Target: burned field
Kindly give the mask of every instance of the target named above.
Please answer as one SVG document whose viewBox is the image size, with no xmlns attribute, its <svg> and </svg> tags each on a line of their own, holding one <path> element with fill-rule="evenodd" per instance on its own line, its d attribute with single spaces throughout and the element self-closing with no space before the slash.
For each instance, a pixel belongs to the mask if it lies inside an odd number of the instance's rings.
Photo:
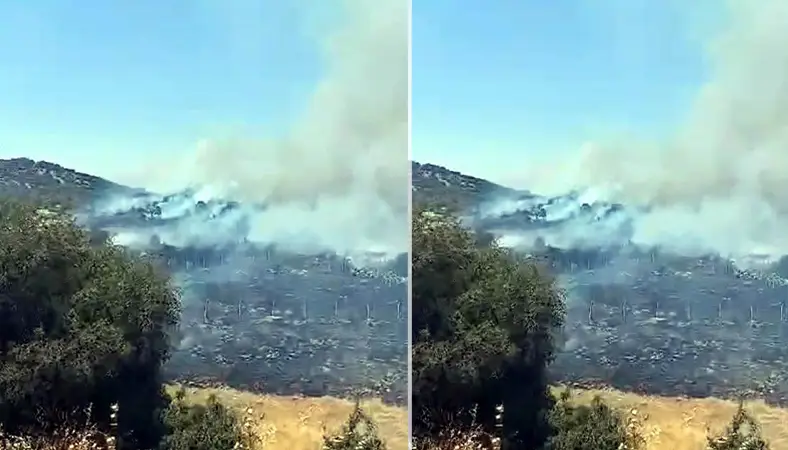
<svg viewBox="0 0 788 450">
<path fill-rule="evenodd" d="M 563 349 L 550 370 L 557 381 L 578 384 L 604 384 L 631 391 L 667 395 L 737 397 L 743 395 L 756 395 L 774 403 L 788 404 L 788 288 L 784 279 L 773 273 L 744 271 L 719 258 L 692 258 L 619 250 L 614 254 L 602 252 L 562 252 L 551 248 L 551 255 L 542 255 L 567 290 L 568 310 Z"/>
<path fill-rule="evenodd" d="M 618 205 L 577 205 L 572 198 L 539 199 L 523 196 L 534 206 L 509 214 L 477 220 L 476 229 L 498 236 L 530 237 L 534 243 L 512 247 L 529 255 L 555 275 L 567 294 L 567 315 L 562 348 L 550 370 L 556 382 L 585 385 L 606 385 L 629 391 L 666 395 L 734 397 L 754 395 L 782 405 L 788 404 L 788 286 L 784 262 L 758 265 L 758 270 L 744 269 L 733 261 L 716 256 L 687 256 L 653 247 L 649 248 L 632 244 L 629 239 L 631 232 L 626 210 Z M 547 245 L 543 237 L 566 240 L 562 248 Z"/>
<path fill-rule="evenodd" d="M 183 271 L 179 281 L 187 293 L 181 321 L 179 346 L 168 366 L 168 372 L 174 379 L 195 381 L 212 381 L 237 387 L 278 394 L 331 395 L 372 394 L 397 403 L 406 402 L 407 384 L 407 285 L 403 278 L 390 272 L 378 273 L 355 270 L 335 258 L 310 256 L 281 258 L 269 254 L 267 258 L 250 256 L 244 272 L 231 279 L 222 267 L 201 269 L 199 275 Z"/>
<path fill-rule="evenodd" d="M 215 201 L 207 202 L 196 201 L 187 193 L 151 201 L 148 197 L 127 200 L 140 205 L 121 211 L 90 211 L 82 217 L 83 224 L 98 233 L 124 237 L 127 244 L 167 272 L 181 292 L 182 314 L 172 356 L 165 369 L 169 379 L 196 385 L 219 384 L 266 393 L 315 396 L 369 394 L 397 403 L 405 403 L 407 391 L 407 257 L 404 253 L 394 260 L 380 260 L 373 264 L 361 264 L 329 252 L 299 252 L 248 241 L 249 219 L 239 204 Z M 161 243 L 174 238 L 181 242 L 178 246 Z"/>
</svg>

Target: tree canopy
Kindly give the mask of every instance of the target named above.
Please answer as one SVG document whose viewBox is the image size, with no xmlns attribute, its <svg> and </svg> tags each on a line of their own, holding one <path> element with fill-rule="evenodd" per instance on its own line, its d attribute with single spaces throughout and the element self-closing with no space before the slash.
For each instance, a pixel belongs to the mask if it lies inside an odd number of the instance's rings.
<svg viewBox="0 0 788 450">
<path fill-rule="evenodd" d="M 551 433 L 547 413 L 552 404 L 546 378 L 546 367 L 553 357 L 565 314 L 562 292 L 547 274 L 492 242 L 482 246 L 471 231 L 464 229 L 457 220 L 421 210 L 414 213 L 412 231 L 413 252 L 412 275 L 413 308 L 412 312 L 414 432 L 418 434 L 428 435 L 443 427 L 470 427 L 475 422 L 491 433 L 496 425 L 497 406 L 503 406 L 502 426 L 505 443 L 522 448 L 539 448 Z"/>
<path fill-rule="evenodd" d="M 151 449 L 159 441 L 163 428 L 158 412 L 167 404 L 162 388 L 161 367 L 169 355 L 169 336 L 177 324 L 179 303 L 177 294 L 167 279 L 147 263 L 106 242 L 97 243 L 69 217 L 33 206 L 5 200 L 0 203 L 0 367 L 0 423 L 7 432 L 48 433 L 55 427 L 89 421 L 102 426 L 109 426 L 112 404 L 118 407 L 117 424 L 120 441 Z"/>
</svg>

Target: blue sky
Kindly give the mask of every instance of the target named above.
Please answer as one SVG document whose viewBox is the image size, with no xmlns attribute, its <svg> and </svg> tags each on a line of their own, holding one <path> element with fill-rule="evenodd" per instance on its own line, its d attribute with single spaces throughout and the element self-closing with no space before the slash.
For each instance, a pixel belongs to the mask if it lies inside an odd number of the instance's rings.
<svg viewBox="0 0 788 450">
<path fill-rule="evenodd" d="M 274 0 L 152 0 L 82 1 L 48 0 L 13 1 L 0 0 L 0 157 L 26 156 L 46 160 L 121 180 L 128 169 L 160 155 L 192 151 L 199 139 L 243 134 L 264 137 L 284 134 L 302 109 L 321 74 L 320 46 L 316 37 L 329 16 L 314 13 L 316 3 L 311 2 L 309 15 L 294 2 Z"/>
<path fill-rule="evenodd" d="M 705 80 L 705 50 L 710 37 L 719 29 L 723 13 L 720 2 L 702 0 L 695 2 L 640 0 L 464 0 L 418 0 L 413 2 L 412 117 L 412 156 L 418 161 L 435 163 L 502 182 L 517 179 L 517 167 L 530 159 L 575 151 L 586 141 L 624 133 L 647 139 L 668 135 L 683 119 L 701 83 Z"/>
</svg>

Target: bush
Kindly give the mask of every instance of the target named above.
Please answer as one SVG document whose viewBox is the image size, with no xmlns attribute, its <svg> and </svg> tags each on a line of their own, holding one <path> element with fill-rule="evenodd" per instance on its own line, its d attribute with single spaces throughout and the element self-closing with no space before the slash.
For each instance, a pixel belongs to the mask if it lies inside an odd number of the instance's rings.
<svg viewBox="0 0 788 450">
<path fill-rule="evenodd" d="M 372 419 L 365 414 L 357 401 L 348 419 L 339 432 L 335 434 L 325 436 L 323 450 L 385 450 L 385 445 L 378 435 L 376 426 Z"/>
<path fill-rule="evenodd" d="M 590 405 L 570 405 L 570 395 L 569 390 L 565 390 L 550 413 L 550 421 L 554 434 L 550 437 L 545 450 L 630 450 L 639 448 L 644 442 L 634 429 L 630 428 L 619 412 L 613 410 L 598 397 L 594 398 Z"/>
<path fill-rule="evenodd" d="M 179 390 L 163 417 L 167 432 L 159 447 L 162 450 L 236 450 L 253 448 L 257 438 L 251 431 L 249 419 L 242 421 L 236 413 L 220 403 L 214 395 L 210 396 L 205 405 L 185 403 L 185 391 Z"/>
<path fill-rule="evenodd" d="M 178 319 L 178 299 L 167 278 L 162 276 L 150 265 L 130 256 L 123 249 L 93 240 L 68 217 L 12 201 L 1 201 L 0 206 L 0 306 L 0 427 L 12 435 L 47 436 L 60 429 L 79 429 L 89 424 L 104 432 L 109 431 L 113 405 L 118 405 L 117 422 L 118 447 L 154 448 L 162 437 L 163 428 L 159 418 L 166 404 L 160 369 L 169 356 L 169 336 Z"/>
<path fill-rule="evenodd" d="M 766 442 L 762 437 L 759 425 L 745 410 L 741 401 L 737 410 L 730 424 L 721 436 L 713 437 L 708 437 L 708 450 L 768 450 L 768 446 Z"/>
</svg>

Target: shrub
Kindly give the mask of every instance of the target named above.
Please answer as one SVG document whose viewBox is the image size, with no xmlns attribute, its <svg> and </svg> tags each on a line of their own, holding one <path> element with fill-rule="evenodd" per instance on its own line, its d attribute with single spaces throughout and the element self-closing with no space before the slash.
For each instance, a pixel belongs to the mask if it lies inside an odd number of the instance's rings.
<svg viewBox="0 0 788 450">
<path fill-rule="evenodd" d="M 160 450 L 230 450 L 251 449 L 257 440 L 256 436 L 252 433 L 249 418 L 241 420 L 238 415 L 219 402 L 215 396 L 211 395 L 205 405 L 197 404 L 188 404 L 185 400 L 185 392 L 181 389 L 177 393 L 164 415 L 164 421 L 166 428 L 166 434 L 159 446 Z"/>
<path fill-rule="evenodd" d="M 644 442 L 634 429 L 630 428 L 620 413 L 612 409 L 598 397 L 594 398 L 590 405 L 574 405 L 570 403 L 570 390 L 564 390 L 549 415 L 554 434 L 550 437 L 545 450 L 630 450 L 639 448 Z"/>
<path fill-rule="evenodd" d="M 741 401 L 731 421 L 731 422 L 722 435 L 708 438 L 708 450 L 768 450 L 768 445 L 761 435 L 760 427 L 753 417 L 748 414 L 745 410 Z"/>
<path fill-rule="evenodd" d="M 339 432 L 335 434 L 325 436 L 323 450 L 385 450 L 384 442 L 378 437 L 377 428 L 373 420 L 367 415 L 364 412 L 357 401 L 348 419 Z"/>
</svg>

